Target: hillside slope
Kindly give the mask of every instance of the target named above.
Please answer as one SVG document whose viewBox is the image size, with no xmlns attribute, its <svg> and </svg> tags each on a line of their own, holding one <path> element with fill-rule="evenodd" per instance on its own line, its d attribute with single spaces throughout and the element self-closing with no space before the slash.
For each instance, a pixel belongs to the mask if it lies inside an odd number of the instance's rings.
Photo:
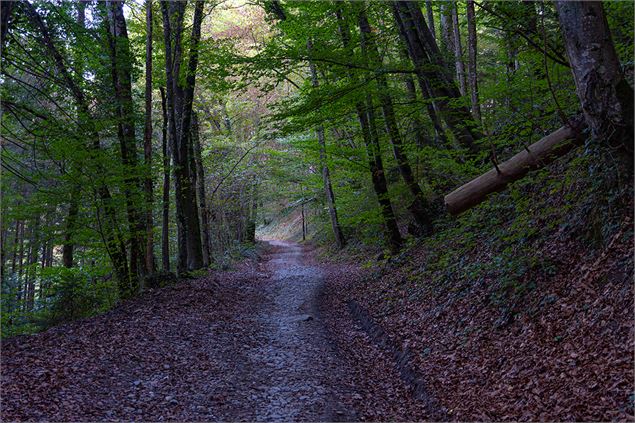
<svg viewBox="0 0 635 423">
<path fill-rule="evenodd" d="M 571 173 L 586 172 L 586 164 L 561 162 L 500 194 L 456 221 L 441 223 L 435 236 L 422 240 L 408 251 L 379 265 L 370 259 L 366 271 L 355 264 L 346 264 L 328 277 L 329 301 L 342 309 L 353 301 L 358 302 L 387 333 L 394 343 L 410 350 L 412 365 L 423 377 L 426 388 L 452 420 L 535 420 L 582 421 L 633 420 L 634 381 L 633 220 L 630 187 L 625 188 L 618 200 L 606 200 L 609 195 L 587 176 L 570 185 Z"/>
</svg>

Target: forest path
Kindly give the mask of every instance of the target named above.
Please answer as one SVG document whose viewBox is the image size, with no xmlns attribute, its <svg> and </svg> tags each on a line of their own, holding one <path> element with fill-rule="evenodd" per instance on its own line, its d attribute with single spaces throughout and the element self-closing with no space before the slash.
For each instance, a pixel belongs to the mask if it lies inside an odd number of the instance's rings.
<svg viewBox="0 0 635 423">
<path fill-rule="evenodd" d="M 257 329 L 255 335 L 258 342 L 244 351 L 249 371 L 240 370 L 234 375 L 241 386 L 251 387 L 247 407 L 255 412 L 250 418 L 260 421 L 295 421 L 299 420 L 320 421 L 354 420 L 356 415 L 338 400 L 348 394 L 347 389 L 343 384 L 345 370 L 337 358 L 319 313 L 319 296 L 324 284 L 323 272 L 317 267 L 306 264 L 303 248 L 296 243 L 274 240 L 268 242 L 272 248 L 267 258 L 267 266 L 271 276 L 259 283 L 258 298 L 253 298 L 249 309 L 245 309 L 240 319 Z"/>
<path fill-rule="evenodd" d="M 3 399 L 0 420 L 105 421 L 317 421 L 356 420 L 349 400 L 360 395 L 352 391 L 347 367 L 340 362 L 319 312 L 324 277 L 319 266 L 306 263 L 307 254 L 298 244 L 272 240 L 262 262 L 244 263 L 231 272 L 213 272 L 207 277 L 182 281 L 178 284 L 149 292 L 102 315 L 59 326 L 35 335 L 12 338 L 2 343 L 2 383 Z"/>
</svg>

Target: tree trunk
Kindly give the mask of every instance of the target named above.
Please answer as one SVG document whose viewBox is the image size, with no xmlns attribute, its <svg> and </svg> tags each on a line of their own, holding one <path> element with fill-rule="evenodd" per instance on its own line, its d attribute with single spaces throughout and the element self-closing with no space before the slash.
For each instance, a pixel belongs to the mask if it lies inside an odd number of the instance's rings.
<svg viewBox="0 0 635 423">
<path fill-rule="evenodd" d="M 436 35 L 436 31 L 434 21 L 434 15 L 432 5 L 432 1 L 430 0 L 426 0 L 425 4 L 426 6 L 426 10 L 428 22 L 428 25 L 431 33 L 434 39 L 436 40 L 437 36 Z"/>
<path fill-rule="evenodd" d="M 12 12 L 16 1 L 5 0 L 0 2 L 0 51 L 4 52 L 4 46 L 6 38 L 10 24 Z"/>
<path fill-rule="evenodd" d="M 556 7 L 569 61 L 574 78 L 577 92 L 586 121 L 594 137 L 621 149 L 627 161 L 633 163 L 633 89 L 624 78 L 611 36 L 601 2 L 589 1 L 556 1 Z"/>
<path fill-rule="evenodd" d="M 414 134 L 415 143 L 418 148 L 422 148 L 427 145 L 431 145 L 430 141 L 426 135 L 426 133 L 423 122 L 419 118 L 416 114 L 412 119 L 412 130 Z M 417 97 L 416 88 L 414 80 L 411 76 L 405 76 L 404 82 L 406 89 L 407 97 L 408 101 L 413 103 L 413 104 L 417 102 Z"/>
<path fill-rule="evenodd" d="M 472 114 L 477 123 L 481 125 L 481 111 L 478 92 L 477 59 L 477 43 L 476 26 L 474 4 L 474 0 L 467 0 L 467 15 L 468 37 L 468 75 L 469 83 Z"/>
<path fill-rule="evenodd" d="M 1 281 L 6 281 L 5 276 L 6 278 L 6 264 L 8 247 L 7 242 L 7 238 L 9 235 L 9 229 L 6 225 L 6 220 L 0 220 L 0 222 L 2 229 L 0 232 L 0 275 Z"/>
<path fill-rule="evenodd" d="M 23 273 L 24 248 L 25 237 L 26 229 L 26 222 L 22 220 L 21 224 L 19 240 L 19 250 L 17 260 L 17 267 L 18 279 L 20 279 Z"/>
<path fill-rule="evenodd" d="M 38 258 L 41 240 L 40 231 L 40 222 L 41 218 L 37 214 L 33 227 L 29 244 L 29 256 L 28 261 L 29 269 L 26 278 L 27 285 L 26 306 L 26 311 L 32 311 L 34 307 L 35 295 L 35 287 L 36 271 L 35 267 L 38 262 Z"/>
<path fill-rule="evenodd" d="M 420 120 L 418 115 L 414 115 L 412 119 L 412 125 L 415 141 L 418 148 L 422 148 L 426 145 L 431 144 L 427 136 L 423 122 Z M 414 104 L 417 102 L 417 98 L 416 87 L 414 79 L 411 75 L 405 75 L 404 80 L 408 101 Z M 409 60 L 408 53 L 404 44 L 404 48 L 400 49 L 400 53 L 403 60 Z M 431 101 L 426 101 L 426 106 L 432 108 L 432 113 L 435 114 L 434 107 Z"/>
<path fill-rule="evenodd" d="M 436 102 L 449 129 L 460 143 L 472 152 L 478 151 L 475 142 L 483 136 L 473 123 L 469 110 L 465 107 L 450 100 L 461 98 L 460 93 L 446 64 L 424 20 L 420 10 L 415 2 L 405 1 L 394 1 L 393 6 L 394 15 L 403 38 L 407 41 L 408 50 L 423 90 L 429 89 L 432 97 L 436 97 Z"/>
<path fill-rule="evenodd" d="M 192 137 L 194 152 L 195 168 L 196 174 L 198 198 L 201 221 L 201 231 L 203 254 L 203 266 L 208 267 L 211 263 L 210 240 L 209 215 L 206 198 L 206 192 L 205 187 L 206 185 L 204 168 L 202 160 L 202 149 L 200 139 L 200 130 L 197 112 L 194 112 L 192 116 Z"/>
<path fill-rule="evenodd" d="M 186 3 L 180 2 L 161 1 L 163 19 L 166 59 L 167 100 L 169 125 L 169 136 L 174 164 L 175 188 L 178 240 L 178 262 L 177 269 L 180 274 L 201 268 L 203 264 L 203 256 L 197 205 L 196 200 L 196 187 L 192 184 L 193 176 L 190 171 L 191 131 L 190 131 L 195 74 L 198 63 L 198 47 L 203 16 L 203 1 L 196 1 L 190 46 L 189 62 L 185 74 L 185 78 L 181 78 L 182 46 L 182 35 Z"/>
<path fill-rule="evenodd" d="M 454 62 L 450 58 L 454 56 L 455 49 L 454 40 L 454 36 L 452 16 L 451 9 L 453 5 L 451 2 L 441 1 L 443 2 L 439 2 L 440 16 L 440 28 L 441 32 L 440 43 L 440 50 L 448 65 L 451 72 L 455 72 Z"/>
<path fill-rule="evenodd" d="M 301 187 L 302 196 L 301 201 L 301 214 L 302 234 L 302 241 L 306 241 L 306 235 L 305 214 L 304 190 L 302 185 Z"/>
<path fill-rule="evenodd" d="M 366 103 L 359 101 L 356 104 L 356 110 L 360 125 L 364 142 L 366 145 L 373 188 L 378 200 L 383 218 L 385 237 L 390 250 L 394 253 L 398 251 L 403 241 L 398 227 L 388 192 L 387 183 L 385 176 L 378 135 L 375 123 L 374 108 L 371 95 L 367 92 L 366 99 Z M 340 10 L 338 8 L 337 15 L 340 33 L 344 48 L 350 50 L 350 34 Z M 356 77 L 351 72 L 350 76 L 355 83 Z"/>
<path fill-rule="evenodd" d="M 510 183 L 522 178 L 530 171 L 546 165 L 555 159 L 567 153 L 576 144 L 570 140 L 579 141 L 578 136 L 584 126 L 579 119 L 572 119 L 572 126 L 566 126 L 561 128 L 528 147 L 508 160 L 498 165 L 498 169 L 493 169 L 467 183 L 445 196 L 444 200 L 448 212 L 454 215 L 459 214 L 479 204 L 486 199 L 489 194 L 502 190 Z"/>
<path fill-rule="evenodd" d="M 164 87 L 160 87 L 162 111 L 162 145 L 163 167 L 163 181 L 162 204 L 162 265 L 163 271 L 170 272 L 169 237 L 169 215 L 170 207 L 169 203 L 170 189 L 170 155 L 168 138 L 167 133 L 168 120 L 167 113 L 166 97 Z"/>
<path fill-rule="evenodd" d="M 463 53 L 460 34 L 460 30 L 458 18 L 457 3 L 450 3 L 452 21 L 454 45 L 455 64 L 457 79 L 459 82 L 460 95 L 465 96 L 467 92 L 467 87 L 463 57 Z"/>
<path fill-rule="evenodd" d="M 79 210 L 79 202 L 81 194 L 81 188 L 78 184 L 73 184 L 70 198 L 68 214 L 67 214 L 62 252 L 63 264 L 65 267 L 69 268 L 73 267 L 74 245 L 74 241 L 73 239 L 76 228 L 77 221 Z"/>
<path fill-rule="evenodd" d="M 23 225 L 23 221 L 18 220 L 16 221 L 15 230 L 13 248 L 13 252 L 11 268 L 11 274 L 15 274 L 17 269 L 16 265 L 17 263 L 17 259 L 19 248 L 21 244 L 21 237 L 20 237 Z"/>
<path fill-rule="evenodd" d="M 74 245 L 73 237 L 75 232 L 79 209 L 79 202 L 81 198 L 81 194 L 82 188 L 80 184 L 73 182 L 70 196 L 68 213 L 66 219 L 64 239 L 62 249 L 63 265 L 68 268 L 73 267 Z M 80 28 L 85 28 L 85 1 L 81 1 L 76 4 L 77 8 L 77 23 Z M 75 65 L 79 74 L 83 71 L 83 64 L 85 59 L 76 54 Z M 77 119 L 81 119 L 80 115 Z"/>
<path fill-rule="evenodd" d="M 385 75 L 378 71 L 375 72 L 380 100 L 387 132 L 389 136 L 396 161 L 401 175 L 413 198 L 413 202 L 408 208 L 421 230 L 426 234 L 432 231 L 431 219 L 428 213 L 429 206 L 414 176 L 407 157 L 403 149 L 401 135 L 397 123 L 391 98 L 389 94 L 389 87 Z M 361 35 L 362 51 L 369 61 L 371 67 L 378 70 L 382 65 L 378 50 L 372 34 L 371 28 L 363 9 L 359 14 L 359 24 Z"/>
<path fill-rule="evenodd" d="M 337 248 L 340 249 L 344 247 L 345 243 L 345 239 L 339 223 L 333 190 L 330 177 L 330 173 L 327 161 L 325 137 L 324 127 L 320 124 L 316 130 L 318 141 L 323 183 L 331 225 L 335 239 Z M 316 88 L 319 86 L 319 82 L 315 64 L 309 61 L 309 64 L 313 87 Z M 310 39 L 307 44 L 307 50 L 311 53 L 312 45 Z"/>
<path fill-rule="evenodd" d="M 145 81 L 145 107 L 144 142 L 144 160 L 146 176 L 144 182 L 144 186 L 146 209 L 146 235 L 145 262 L 146 268 L 149 273 L 154 273 L 155 269 L 153 222 L 153 189 L 152 166 L 152 52 L 153 48 L 152 43 L 153 28 L 152 23 L 152 0 L 146 0 L 146 58 Z"/>
<path fill-rule="evenodd" d="M 124 190 L 130 235 L 130 271 L 132 275 L 140 280 L 149 273 L 145 259 L 146 213 L 139 209 L 142 197 L 142 181 L 139 174 L 135 128 L 134 103 L 132 97 L 132 83 L 131 79 L 132 65 L 132 59 L 123 8 L 123 2 L 110 0 L 106 4 L 108 11 L 112 74 L 118 118 L 118 135 L 122 160 L 124 167 Z M 132 287 L 136 291 L 138 287 Z"/>
</svg>

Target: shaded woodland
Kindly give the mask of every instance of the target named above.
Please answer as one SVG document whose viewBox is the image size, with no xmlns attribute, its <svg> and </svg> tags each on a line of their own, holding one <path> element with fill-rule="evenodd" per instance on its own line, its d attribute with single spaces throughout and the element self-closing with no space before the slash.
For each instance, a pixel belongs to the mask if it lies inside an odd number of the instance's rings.
<svg viewBox="0 0 635 423">
<path fill-rule="evenodd" d="M 2 205 L 0 274 L 2 278 L 2 338 L 33 333 L 76 319 L 98 315 L 152 290 L 231 268 L 238 261 L 256 254 L 258 239 L 290 238 L 319 247 L 325 261 L 349 260 L 364 268 L 376 268 L 381 281 L 364 291 L 340 281 L 342 291 L 361 298 L 374 313 L 397 307 L 385 292 L 407 286 L 457 292 L 494 281 L 477 303 L 496 314 L 495 327 L 507 327 L 542 298 L 541 286 L 580 264 L 601 273 L 609 249 L 632 237 L 633 157 L 633 2 L 541 1 L 252 1 L 23 1 L 1 1 L 1 71 Z M 610 262 L 632 283 L 632 251 Z M 585 418 L 591 415 L 573 413 L 551 417 Z M 593 418 L 619 418 L 599 411 Z M 602 294 L 611 299 L 621 288 Z M 480 418 L 467 413 L 456 418 Z"/>
</svg>

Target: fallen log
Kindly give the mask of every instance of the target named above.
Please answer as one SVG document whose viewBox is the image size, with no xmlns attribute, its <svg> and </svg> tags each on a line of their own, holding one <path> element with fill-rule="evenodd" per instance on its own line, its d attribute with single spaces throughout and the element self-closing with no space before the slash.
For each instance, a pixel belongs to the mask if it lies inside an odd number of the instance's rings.
<svg viewBox="0 0 635 423">
<path fill-rule="evenodd" d="M 483 202 L 489 194 L 503 190 L 508 184 L 522 178 L 529 172 L 544 166 L 571 150 L 575 146 L 581 142 L 580 132 L 585 126 L 584 120 L 578 116 L 570 121 L 569 125 L 562 127 L 521 151 L 508 160 L 498 165 L 487 172 L 456 189 L 444 197 L 445 206 L 448 212 L 453 215 L 457 215 Z"/>
</svg>

